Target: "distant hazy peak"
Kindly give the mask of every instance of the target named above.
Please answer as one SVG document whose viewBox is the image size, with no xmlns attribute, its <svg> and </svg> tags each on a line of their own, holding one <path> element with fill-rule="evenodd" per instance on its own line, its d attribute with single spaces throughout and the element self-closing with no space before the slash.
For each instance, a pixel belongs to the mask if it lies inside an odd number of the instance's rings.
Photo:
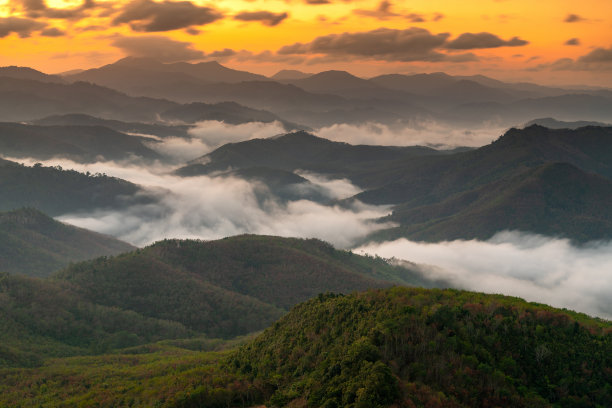
<svg viewBox="0 0 612 408">
<path fill-rule="evenodd" d="M 281 70 L 269 78 L 276 80 L 294 80 L 303 79 L 309 77 L 313 75 L 312 73 L 307 73 L 297 70 Z"/>
<path fill-rule="evenodd" d="M 608 127 L 612 126 L 612 124 L 608 124 L 600 122 L 590 121 L 562 121 L 549 117 L 545 118 L 540 118 L 532 120 L 523 125 L 523 128 L 527 128 L 532 126 L 537 125 L 552 129 L 577 129 L 583 127 L 589 126 Z"/>
</svg>

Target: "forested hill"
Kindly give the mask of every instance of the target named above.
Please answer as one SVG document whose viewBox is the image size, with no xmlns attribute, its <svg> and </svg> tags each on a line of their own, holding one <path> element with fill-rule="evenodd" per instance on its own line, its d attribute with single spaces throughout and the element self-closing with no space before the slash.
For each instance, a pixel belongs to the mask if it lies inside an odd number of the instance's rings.
<svg viewBox="0 0 612 408">
<path fill-rule="evenodd" d="M 0 365 L 34 364 L 52 356 L 87 354 L 169 338 L 201 336 L 230 338 L 264 329 L 287 312 L 289 308 L 322 292 L 331 291 L 345 293 L 372 288 L 388 287 L 397 284 L 436 285 L 414 271 L 390 265 L 383 260 L 340 251 L 321 241 L 245 235 L 216 241 L 166 240 L 145 248 L 112 257 L 105 257 L 74 264 L 46 279 L 38 279 L 9 275 L 0 276 L 0 327 L 11 328 L 0 333 Z"/>
<path fill-rule="evenodd" d="M 32 166 L 25 166 L 8 160 L 0 160 L 0 210 L 11 210 L 26 207 L 36 208 L 53 217 L 71 212 L 104 208 L 118 208 L 136 202 L 150 202 L 153 198 L 145 194 L 141 187 L 124 180 L 100 174 L 86 174 L 71 170 L 65 170 L 60 167 L 46 167 L 39 164 Z"/>
<path fill-rule="evenodd" d="M 432 284 L 417 273 L 390 265 L 381 259 L 376 259 L 336 250 L 330 245 L 314 239 L 307 240 L 264 236 L 245 235 L 209 242 L 186 240 L 165 240 L 143 249 L 109 258 L 102 258 L 73 265 L 54 276 L 55 280 L 70 282 L 79 294 L 95 303 L 135 311 L 146 316 L 179 322 L 192 330 L 210 335 L 228 337 L 263 329 L 293 305 L 327 291 L 347 293 L 357 290 L 401 284 Z"/>
<path fill-rule="evenodd" d="M 238 405 L 241 398 L 248 404 L 263 403 L 270 407 L 517 407 L 605 407 L 612 401 L 612 324 L 577 314 L 509 297 L 450 290 L 397 288 L 348 295 L 322 295 L 296 307 L 276 324 L 228 359 L 226 368 L 244 381 L 240 387 L 226 386 L 225 394 L 207 377 L 197 390 L 175 402 L 174 407 L 214 406 L 220 395 Z"/>
<path fill-rule="evenodd" d="M 27 208 L 6 212 L 0 212 L 0 272 L 18 273 L 33 276 L 47 276 L 59 269 L 66 267 L 71 262 L 81 261 L 104 255 L 113 255 L 134 250 L 133 246 L 114 238 L 59 222 L 39 211 L 34 209 Z"/>
</svg>

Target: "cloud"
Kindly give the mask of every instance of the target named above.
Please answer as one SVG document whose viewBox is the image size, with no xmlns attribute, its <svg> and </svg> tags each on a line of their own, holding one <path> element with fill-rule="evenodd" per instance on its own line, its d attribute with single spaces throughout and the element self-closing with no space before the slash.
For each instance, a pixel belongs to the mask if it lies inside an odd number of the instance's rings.
<svg viewBox="0 0 612 408">
<path fill-rule="evenodd" d="M 62 215 L 59 219 L 74 225 L 111 235 L 140 246 L 165 238 L 183 238 L 216 239 L 237 234 L 250 233 L 306 238 L 317 237 L 332 243 L 338 247 L 347 248 L 370 233 L 389 226 L 373 221 L 389 213 L 389 207 L 365 205 L 357 202 L 351 208 L 323 205 L 305 199 L 280 203 L 271 196 L 261 201 L 261 194 L 267 190 L 265 186 L 233 177 L 209 177 L 205 176 L 185 178 L 169 175 L 172 168 L 161 166 L 151 167 L 126 166 L 110 162 L 85 165 L 65 160 L 51 160 L 42 162 L 46 165 L 60 165 L 64 168 L 93 173 L 102 173 L 128 180 L 143 186 L 159 200 L 155 203 L 136 205 L 117 211 L 99 211 Z M 311 179 L 313 183 L 321 182 L 323 189 L 332 190 L 329 195 L 338 198 L 345 198 L 359 189 L 347 186 L 347 181 L 331 181 L 312 174 Z"/>
<path fill-rule="evenodd" d="M 66 34 L 65 32 L 57 28 L 53 27 L 42 30 L 40 33 L 42 36 L 53 37 L 57 37 L 62 36 Z"/>
<path fill-rule="evenodd" d="M 354 14 L 374 18 L 381 20 L 386 20 L 390 18 L 399 17 L 405 18 L 414 23 L 425 22 L 425 18 L 422 14 L 416 13 L 412 13 L 404 14 L 392 11 L 393 4 L 390 1 L 382 0 L 374 10 L 366 9 L 355 9 L 353 12 Z"/>
<path fill-rule="evenodd" d="M 224 17 L 220 12 L 210 7 L 204 7 L 198 6 L 189 1 L 180 1 L 176 2 L 170 1 L 155 2 L 151 0 L 133 0 L 125 6 L 121 13 L 113 20 L 113 25 L 118 25 L 128 23 L 134 31 L 151 32 L 167 31 L 185 28 L 195 25 L 202 25 L 211 23 Z"/>
<path fill-rule="evenodd" d="M 208 153 L 226 143 L 233 143 L 258 138 L 266 138 L 280 134 L 286 133 L 283 125 L 279 122 L 264 123 L 260 122 L 251 122 L 237 125 L 233 125 L 218 121 L 205 121 L 196 123 L 196 126 L 189 130 L 190 139 L 175 137 L 167 137 L 155 142 L 147 144 L 150 148 L 165 156 L 178 162 L 183 163 L 197 158 Z"/>
<path fill-rule="evenodd" d="M 437 22 L 443 19 L 445 16 L 444 14 L 437 12 L 439 13 L 434 13 L 432 20 L 433 22 Z"/>
<path fill-rule="evenodd" d="M 85 0 L 78 6 L 71 8 L 56 8 L 48 7 L 45 0 L 17 0 L 17 1 L 28 17 L 35 18 L 68 19 L 77 19 L 85 17 L 87 13 L 87 11 L 96 8 L 107 8 L 110 6 L 106 4 L 97 3 L 93 0 Z"/>
<path fill-rule="evenodd" d="M 256 21 L 260 22 L 265 25 L 270 27 L 275 26 L 279 24 L 289 16 L 287 12 L 281 13 L 274 13 L 266 11 L 257 11 L 249 12 L 245 11 L 237 14 L 234 17 L 235 20 L 251 22 L 252 21 Z"/>
<path fill-rule="evenodd" d="M 0 38 L 6 37 L 12 33 L 18 34 L 17 35 L 22 38 L 26 38 L 30 36 L 35 31 L 43 29 L 47 26 L 45 23 L 39 22 L 35 20 L 13 17 L 8 17 L 4 18 L 0 18 Z"/>
<path fill-rule="evenodd" d="M 354 251 L 358 254 L 362 251 L 388 258 L 393 257 L 431 266 L 422 268 L 426 272 L 426 277 L 450 282 L 455 287 L 490 293 L 499 293 L 522 297 L 529 301 L 535 301 L 576 310 L 608 319 L 612 319 L 612 242 L 594 242 L 581 247 L 571 246 L 570 241 L 517 232 L 502 232 L 487 241 L 455 241 L 430 244 L 409 241 L 404 239 L 389 242 L 368 244 Z"/>
<path fill-rule="evenodd" d="M 509 40 L 504 40 L 493 34 L 486 32 L 482 32 L 480 33 L 464 33 L 446 44 L 446 48 L 451 49 L 465 50 L 470 49 L 481 49 L 488 48 L 524 46 L 530 43 L 517 37 L 514 37 Z"/>
<path fill-rule="evenodd" d="M 565 45 L 572 46 L 576 46 L 581 44 L 580 40 L 577 38 L 570 38 L 572 39 L 568 39 L 564 44 Z"/>
<path fill-rule="evenodd" d="M 433 51 L 445 43 L 449 35 L 448 33 L 432 34 L 426 29 L 413 27 L 405 30 L 399 30 L 383 28 L 365 32 L 334 34 L 318 37 L 310 43 L 297 43 L 282 47 L 277 53 L 282 55 L 299 54 L 322 54 L 333 57 L 359 57 L 380 60 L 405 61 L 439 61 L 444 59 L 446 55 Z"/>
<path fill-rule="evenodd" d="M 587 54 L 579 58 L 577 62 L 586 63 L 599 63 L 612 64 L 612 47 L 608 48 L 610 49 L 598 48 L 591 51 Z"/>
<path fill-rule="evenodd" d="M 485 145 L 496 139 L 508 129 L 490 124 L 484 124 L 480 127 L 467 129 L 452 125 L 447 125 L 431 121 L 414 122 L 408 126 L 404 125 L 391 127 L 380 123 L 368 123 L 361 125 L 337 124 L 319 129 L 315 132 L 318 136 L 335 141 L 356 144 L 397 146 L 411 146 L 416 145 L 431 146 L 437 148 L 452 148 L 460 146 L 466 146 L 477 147 Z"/>
<path fill-rule="evenodd" d="M 568 14 L 564 20 L 564 22 L 568 23 L 572 23 L 584 21 L 587 20 L 582 17 L 576 14 Z"/>
<path fill-rule="evenodd" d="M 352 12 L 355 14 L 368 17 L 372 17 L 381 20 L 385 20 L 394 17 L 401 16 L 391 10 L 392 6 L 393 6 L 391 2 L 384 0 L 379 3 L 376 9 L 372 10 L 366 9 L 356 9 Z"/>
<path fill-rule="evenodd" d="M 210 58 L 226 58 L 234 56 L 238 53 L 237 52 L 231 49 L 226 48 L 222 50 L 218 50 L 208 54 L 209 59 Z"/>
<path fill-rule="evenodd" d="M 169 38 L 161 36 L 133 37 L 125 37 L 122 36 L 114 38 L 111 45 L 120 49 L 130 56 L 143 57 L 153 57 L 160 61 L 165 62 L 187 61 L 200 59 L 205 57 L 205 53 L 199 50 L 193 48 L 191 43 L 173 40 Z"/>
<path fill-rule="evenodd" d="M 568 58 L 562 58 L 550 63 L 540 64 L 530 70 L 537 71 L 542 70 L 565 71 L 601 71 L 612 70 L 612 46 L 607 49 L 599 47 L 582 56 L 575 60 Z"/>
</svg>

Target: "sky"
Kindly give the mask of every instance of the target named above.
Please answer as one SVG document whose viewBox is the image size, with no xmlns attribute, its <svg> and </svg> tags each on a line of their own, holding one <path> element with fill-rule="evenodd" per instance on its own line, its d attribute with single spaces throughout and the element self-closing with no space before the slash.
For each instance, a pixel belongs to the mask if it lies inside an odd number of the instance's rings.
<svg viewBox="0 0 612 408">
<path fill-rule="evenodd" d="M 105 65 L 128 55 L 157 57 L 169 62 L 185 60 L 194 62 L 216 60 L 229 67 L 270 75 L 282 69 L 295 69 L 307 72 L 340 69 L 365 77 L 388 73 L 446 72 L 457 75 L 481 74 L 505 80 L 538 82 L 549 84 L 612 86 L 612 2 L 608 0 L 567 1 L 563 0 L 466 0 L 460 1 L 426 0 L 219 0 L 215 1 L 127 0 L 0 0 L 0 65 L 29 66 L 47 73 L 56 73 Z"/>
</svg>

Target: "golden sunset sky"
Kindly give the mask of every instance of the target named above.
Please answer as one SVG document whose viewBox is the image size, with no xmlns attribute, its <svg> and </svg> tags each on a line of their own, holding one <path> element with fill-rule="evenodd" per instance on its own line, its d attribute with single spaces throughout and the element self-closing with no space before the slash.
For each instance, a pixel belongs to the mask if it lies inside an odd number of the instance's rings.
<svg viewBox="0 0 612 408">
<path fill-rule="evenodd" d="M 457 75 L 480 74 L 504 80 L 532 81 L 550 84 L 579 84 L 612 86 L 612 0 L 465 0 L 461 1 L 421 0 L 408 1 L 352 0 L 220 0 L 216 1 L 102 0 L 0 0 L 0 65 L 29 66 L 47 73 L 95 67 L 113 62 L 127 55 L 156 57 L 168 62 L 183 60 L 194 61 L 217 60 L 227 66 L 269 75 L 281 69 L 296 69 L 308 72 L 316 72 L 329 69 L 342 69 L 364 77 L 393 72 L 409 73 L 442 71 Z"/>
</svg>

